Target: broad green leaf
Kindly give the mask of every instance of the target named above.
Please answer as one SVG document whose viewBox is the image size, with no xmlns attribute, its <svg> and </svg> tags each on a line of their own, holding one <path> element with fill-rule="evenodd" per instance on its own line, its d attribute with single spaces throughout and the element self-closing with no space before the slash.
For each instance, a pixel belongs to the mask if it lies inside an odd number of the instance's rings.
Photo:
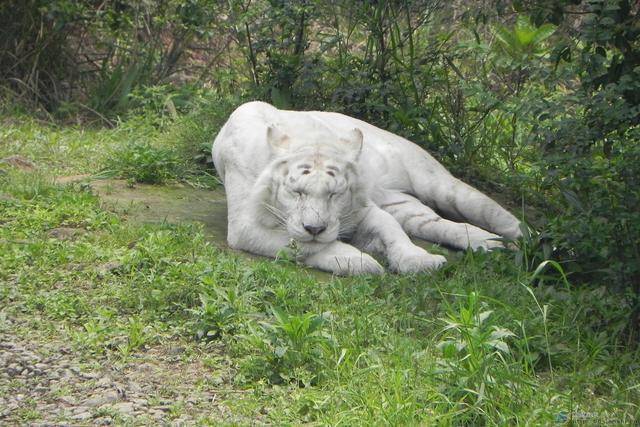
<svg viewBox="0 0 640 427">
<path fill-rule="evenodd" d="M 536 28 L 532 25 L 529 17 L 525 15 L 519 15 L 516 21 L 515 29 L 518 30 L 525 32 L 532 33 L 530 32 L 535 32 Z"/>
<path fill-rule="evenodd" d="M 545 40 L 551 36 L 555 31 L 557 27 L 552 24 L 547 23 L 539 27 L 536 31 L 532 41 L 533 44 L 537 44 Z"/>
<path fill-rule="evenodd" d="M 522 28 L 516 27 L 515 32 L 516 37 L 519 44 L 524 47 L 528 46 L 531 44 L 535 34 L 535 30 L 526 28 Z"/>
<path fill-rule="evenodd" d="M 495 28 L 495 35 L 498 40 L 509 53 L 513 53 L 517 47 L 517 43 L 514 34 L 509 30 L 503 26 L 497 25 Z"/>
</svg>

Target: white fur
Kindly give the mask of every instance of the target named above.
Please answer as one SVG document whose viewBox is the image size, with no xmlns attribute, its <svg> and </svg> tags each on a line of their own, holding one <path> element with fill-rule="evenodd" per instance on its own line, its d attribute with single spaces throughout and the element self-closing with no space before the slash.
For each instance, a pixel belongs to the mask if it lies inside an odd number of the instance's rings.
<svg viewBox="0 0 640 427">
<path fill-rule="evenodd" d="M 398 272 L 417 272 L 435 269 L 447 262 L 444 257 L 431 254 L 411 242 L 409 235 L 458 248 L 489 249 L 503 245 L 496 239 L 502 236 L 512 239 L 520 235 L 519 220 L 484 194 L 455 178 L 428 153 L 408 140 L 364 122 L 338 113 L 283 111 L 263 102 L 251 102 L 238 107 L 220 131 L 213 145 L 213 161 L 226 189 L 228 208 L 228 242 L 231 247 L 274 258 L 282 250 L 288 250 L 308 265 L 338 274 L 381 274 L 384 268 L 365 251 L 385 256 L 391 269 Z"/>
</svg>

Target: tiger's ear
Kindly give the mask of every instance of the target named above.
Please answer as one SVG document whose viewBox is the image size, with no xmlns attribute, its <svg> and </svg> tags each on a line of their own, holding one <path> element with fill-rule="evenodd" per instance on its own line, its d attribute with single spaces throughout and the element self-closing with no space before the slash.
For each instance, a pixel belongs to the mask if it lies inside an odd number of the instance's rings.
<svg viewBox="0 0 640 427">
<path fill-rule="evenodd" d="M 361 130 L 357 128 L 353 128 L 345 137 L 340 138 L 341 145 L 346 151 L 348 156 L 351 161 L 356 161 L 361 153 L 363 145 L 363 134 Z"/>
<path fill-rule="evenodd" d="M 279 154 L 283 154 L 288 150 L 290 143 L 290 138 L 273 125 L 269 125 L 267 129 L 267 140 L 269 145 L 274 153 Z"/>
</svg>

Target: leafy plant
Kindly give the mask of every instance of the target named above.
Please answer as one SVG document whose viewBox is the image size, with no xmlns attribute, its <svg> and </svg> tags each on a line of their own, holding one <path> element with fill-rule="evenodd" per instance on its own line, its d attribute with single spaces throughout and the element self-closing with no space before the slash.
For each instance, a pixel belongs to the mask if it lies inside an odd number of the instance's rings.
<svg viewBox="0 0 640 427">
<path fill-rule="evenodd" d="M 105 174 L 112 174 L 120 178 L 128 179 L 138 183 L 159 184 L 179 178 L 184 167 L 180 158 L 174 149 L 156 147 L 147 142 L 143 143 L 133 143 L 126 146 L 107 161 Z"/>
<path fill-rule="evenodd" d="M 210 292 L 213 292 L 213 296 L 207 293 L 200 294 L 200 307 L 190 310 L 196 318 L 195 327 L 196 331 L 195 334 L 198 339 L 205 339 L 209 340 L 219 338 L 224 334 L 228 334 L 232 335 L 238 333 L 239 325 L 243 318 L 244 313 L 246 309 L 246 300 L 250 294 L 249 292 L 241 294 L 237 288 L 221 288 L 210 282 L 206 289 Z"/>
<path fill-rule="evenodd" d="M 441 319 L 444 325 L 438 347 L 441 351 L 441 356 L 438 360 L 440 370 L 438 374 L 445 382 L 445 394 L 460 406 L 461 410 L 470 413 L 469 420 L 473 420 L 490 410 L 499 409 L 502 399 L 513 399 L 518 393 L 520 370 L 515 369 L 508 340 L 516 335 L 508 329 L 490 323 L 490 318 L 493 312 L 482 305 L 478 293 L 472 292 L 467 295 L 465 304 L 460 304 L 457 309 L 450 307 L 446 318 Z M 499 415 L 494 413 L 489 416 Z"/>
<path fill-rule="evenodd" d="M 547 39 L 557 30 L 554 24 L 547 23 L 537 27 L 531 23 L 530 18 L 524 15 L 518 15 L 516 22 L 513 28 L 509 29 L 501 25 L 496 26 L 495 34 L 499 42 L 502 49 L 511 56 L 513 60 L 518 61 L 526 60 L 533 55 L 539 57 L 549 53 L 549 51 L 543 43 Z"/>
<path fill-rule="evenodd" d="M 260 322 L 260 329 L 255 331 L 250 341 L 259 351 L 258 355 L 253 358 L 246 370 L 251 373 L 268 378 L 272 383 L 293 382 L 307 386 L 317 383 L 321 377 L 321 368 L 325 359 L 325 349 L 330 348 L 335 344 L 332 336 L 322 329 L 330 318 L 329 312 L 318 315 L 310 313 L 295 315 L 288 314 L 277 308 L 271 307 L 275 322 Z"/>
</svg>

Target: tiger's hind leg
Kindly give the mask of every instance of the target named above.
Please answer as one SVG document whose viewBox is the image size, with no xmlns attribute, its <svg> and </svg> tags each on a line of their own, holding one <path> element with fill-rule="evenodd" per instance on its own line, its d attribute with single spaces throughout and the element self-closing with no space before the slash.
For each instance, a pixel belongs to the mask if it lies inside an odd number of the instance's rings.
<svg viewBox="0 0 640 427">
<path fill-rule="evenodd" d="M 504 246 L 498 239 L 501 237 L 470 224 L 454 222 L 441 217 L 433 210 L 414 197 L 404 193 L 396 192 L 387 192 L 380 201 L 379 206 L 390 214 L 400 223 L 407 234 L 414 237 L 459 249 L 465 249 L 470 248 L 474 250 L 481 248 L 488 250 Z"/>
<path fill-rule="evenodd" d="M 433 171 L 436 166 L 426 161 L 408 167 L 411 184 L 411 192 L 423 203 L 449 218 L 457 221 L 469 223 L 509 239 L 516 239 L 521 236 L 520 222 L 516 217 L 485 194 L 473 187 L 461 181 L 450 174 L 440 166 L 441 170 Z"/>
</svg>

